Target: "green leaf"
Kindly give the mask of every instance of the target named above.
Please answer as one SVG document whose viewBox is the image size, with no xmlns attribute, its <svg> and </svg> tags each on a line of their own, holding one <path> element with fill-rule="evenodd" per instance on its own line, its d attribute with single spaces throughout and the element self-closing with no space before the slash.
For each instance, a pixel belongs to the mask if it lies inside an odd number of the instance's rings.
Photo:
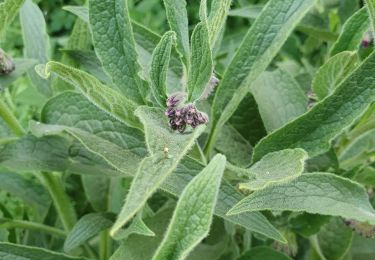
<svg viewBox="0 0 375 260">
<path fill-rule="evenodd" d="M 22 28 L 22 32 L 24 44 L 24 54 L 25 58 L 37 60 L 40 63 L 47 63 L 50 59 L 50 46 L 49 37 L 47 33 L 46 25 L 43 14 L 37 5 L 30 0 L 26 0 L 20 11 L 20 15 Z M 50 86 L 51 81 L 47 81 L 39 77 L 35 71 L 31 70 L 28 74 L 33 84 L 38 90 L 40 92 L 46 96 L 52 96 L 52 91 Z"/>
<path fill-rule="evenodd" d="M 36 69 L 41 76 L 46 78 L 50 77 L 51 72 L 57 74 L 60 78 L 76 87 L 94 104 L 99 108 L 108 113 L 108 114 L 130 126 L 137 128 L 142 128 L 134 114 L 137 105 L 116 91 L 103 84 L 93 76 L 80 70 L 67 66 L 60 63 L 51 61 L 44 65 L 37 66 Z"/>
<path fill-rule="evenodd" d="M 347 227 L 344 222 L 341 218 L 331 218 L 330 222 L 323 226 L 319 233 L 317 235 L 317 240 L 321 251 L 324 256 L 327 260 L 339 260 L 343 259 L 350 249 L 352 240 L 352 234 L 353 234 L 352 230 Z"/>
<path fill-rule="evenodd" d="M 176 36 L 175 32 L 171 31 L 165 34 L 160 41 L 160 42 L 156 47 L 152 55 L 151 70 L 150 69 L 151 88 L 153 95 L 160 107 L 165 107 L 166 105 L 167 91 L 166 82 L 172 47 L 174 44 Z"/>
<path fill-rule="evenodd" d="M 218 141 L 215 146 L 215 150 L 225 155 L 228 161 L 238 166 L 245 167 L 249 166 L 251 163 L 251 159 L 252 147 L 248 141 L 233 127 L 229 125 L 224 125 L 219 134 Z"/>
<path fill-rule="evenodd" d="M 141 217 L 141 214 L 138 214 L 134 219 L 130 225 L 130 226 L 125 229 L 121 230 L 115 235 L 114 239 L 117 240 L 122 240 L 128 238 L 130 235 L 135 234 L 141 235 L 144 236 L 155 236 L 155 233 L 149 228 L 147 226 L 143 221 Z"/>
<path fill-rule="evenodd" d="M 133 174 L 137 169 L 138 165 L 142 158 L 138 155 L 129 150 L 124 149 L 116 144 L 112 142 L 98 136 L 82 130 L 77 128 L 64 126 L 60 125 L 52 125 L 42 124 L 38 122 L 30 121 L 29 127 L 32 133 L 38 137 L 46 136 L 51 135 L 60 135 L 64 133 L 67 133 L 77 139 L 87 150 L 96 155 L 102 158 L 110 165 L 126 176 L 133 176 Z"/>
<path fill-rule="evenodd" d="M 375 73 L 375 53 L 368 58 L 361 65 L 337 87 L 333 94 L 317 104 L 308 112 L 285 126 L 272 133 L 258 143 L 254 150 L 253 160 L 257 161 L 266 154 L 270 152 L 288 148 L 301 148 L 308 152 L 309 156 L 313 157 L 325 152 L 329 149 L 331 140 L 341 133 L 344 129 L 352 124 L 355 119 L 361 116 L 375 99 L 375 82 L 372 78 Z"/>
<path fill-rule="evenodd" d="M 230 7 L 230 6 L 232 2 L 231 0 L 226 0 L 222 1 L 218 0 L 215 0 L 211 2 L 211 9 L 210 14 L 207 21 L 208 25 L 209 37 L 209 41 L 211 45 L 211 49 L 212 48 L 214 47 L 219 36 L 222 31 L 225 24 Z"/>
<path fill-rule="evenodd" d="M 81 245 L 91 238 L 98 234 L 102 231 L 107 229 L 111 227 L 113 223 L 113 220 L 115 216 L 111 213 L 91 213 L 84 216 L 75 224 L 73 228 L 68 235 L 65 241 L 64 246 L 64 252 L 68 252 L 72 250 Z"/>
<path fill-rule="evenodd" d="M 39 171 L 50 172 L 56 171 L 59 172 L 65 172 L 79 174 L 102 174 L 112 176 L 118 176 L 120 173 L 107 163 L 100 157 L 93 154 L 88 151 L 78 143 L 62 137 L 54 136 L 47 136 L 40 139 L 30 135 L 26 135 L 15 142 L 5 145 L 0 151 L 0 159 L 1 165 L 14 171 L 21 172 Z"/>
<path fill-rule="evenodd" d="M 78 257 L 74 257 L 51 251 L 40 248 L 27 246 L 23 245 L 19 245 L 8 243 L 0 242 L 0 258 L 4 259 L 15 260 L 39 260 L 43 259 L 44 260 L 84 260 L 84 258 Z"/>
<path fill-rule="evenodd" d="M 353 179 L 355 181 L 367 186 L 374 187 L 375 187 L 375 168 L 373 167 L 368 167 L 356 173 Z"/>
<path fill-rule="evenodd" d="M 242 199 L 243 197 L 234 187 L 224 180 L 221 185 L 214 214 L 232 223 L 240 226 L 251 231 L 257 232 L 277 241 L 285 242 L 285 240 L 276 228 L 272 226 L 270 222 L 263 215 L 258 212 L 251 212 L 234 216 L 227 216 L 226 212 Z M 188 158 L 184 158 L 179 165 L 173 174 L 169 176 L 160 188 L 177 197 L 178 197 L 186 186 L 204 167 L 203 165 L 192 159 Z"/>
<path fill-rule="evenodd" d="M 103 69 L 100 61 L 97 57 L 95 53 L 96 52 L 91 51 L 73 50 L 65 50 L 65 49 L 61 51 L 65 54 L 77 64 L 79 65 L 81 69 L 88 72 L 89 74 L 94 75 L 98 79 L 105 84 L 109 86 L 113 86 L 111 80 L 106 74 Z"/>
<path fill-rule="evenodd" d="M 24 1 L 25 0 L 5 0 L 0 3 L 0 39 L 5 37 L 4 36 L 5 32 L 7 28 L 12 22 L 16 16 Z"/>
<path fill-rule="evenodd" d="M 267 135 L 266 128 L 265 130 L 264 124 L 258 109 L 258 106 L 252 94 L 248 93 L 245 97 L 241 102 L 236 111 L 233 115 L 229 121 L 229 124 L 233 126 L 249 143 L 253 146 L 262 138 Z"/>
<path fill-rule="evenodd" d="M 224 77 L 216 92 L 212 110 L 213 116 L 211 119 L 214 125 L 214 129 L 220 129 L 231 116 L 245 96 L 251 85 L 269 65 L 297 24 L 314 4 L 316 0 L 288 0 L 284 1 L 272 0 L 268 3 L 249 30 L 236 54 L 224 75 Z M 214 142 L 216 138 L 214 131 L 211 136 Z"/>
<path fill-rule="evenodd" d="M 191 41 L 192 46 L 191 47 L 192 51 L 190 65 L 188 75 L 188 85 L 189 101 L 193 102 L 199 99 L 203 93 L 212 75 L 213 71 L 213 65 L 212 56 L 209 39 L 209 34 L 206 21 L 205 21 L 198 24 L 195 28 L 192 35 Z"/>
<path fill-rule="evenodd" d="M 26 203 L 36 209 L 36 212 L 40 220 L 43 220 L 47 213 L 49 209 L 51 203 L 51 199 L 48 193 L 45 188 L 41 185 L 32 180 L 30 180 L 16 173 L 4 172 L 0 172 L 0 180 L 1 178 L 0 186 L 0 190 L 6 191 L 13 195 L 18 197 Z"/>
<path fill-rule="evenodd" d="M 355 52 L 344 51 L 330 58 L 324 65 L 320 67 L 316 74 L 312 84 L 312 88 L 314 92 L 320 100 L 333 93 L 335 89 L 343 80 L 347 75 L 350 75 L 357 65 L 359 61 L 357 53 Z"/>
<path fill-rule="evenodd" d="M 22 59 L 16 58 L 18 59 L 14 59 L 15 67 L 15 71 L 7 75 L 2 75 L 0 78 L 0 88 L 3 89 L 7 87 L 16 80 L 33 67 L 37 62 L 36 60 L 28 59 Z"/>
<path fill-rule="evenodd" d="M 43 123 L 57 125 L 61 125 L 80 129 L 91 134 L 96 135 L 97 138 L 101 138 L 114 144 L 115 144 L 125 150 L 129 150 L 140 157 L 145 157 L 147 153 L 143 132 L 139 130 L 124 125 L 121 121 L 117 120 L 98 108 L 84 97 L 83 95 L 73 92 L 65 92 L 49 100 L 43 108 L 41 115 L 41 119 Z"/>
<path fill-rule="evenodd" d="M 363 38 L 364 33 L 369 29 L 370 23 L 369 16 L 367 11 L 365 7 L 359 10 L 349 18 L 342 28 L 342 32 L 338 39 L 332 47 L 330 52 L 331 56 L 333 56 L 341 52 L 346 51 L 356 51 L 358 48 Z"/>
<path fill-rule="evenodd" d="M 172 31 L 176 32 L 177 38 L 177 48 L 180 53 L 184 58 L 185 62 L 189 60 L 190 54 L 189 39 L 188 22 L 188 18 L 186 8 L 186 0 L 163 0 L 169 25 Z"/>
<path fill-rule="evenodd" d="M 238 260 L 266 260 L 264 259 L 271 260 L 291 260 L 291 258 L 277 251 L 276 251 L 269 247 L 263 246 L 257 246 L 259 247 L 255 247 L 248 251 L 243 254 Z"/>
<path fill-rule="evenodd" d="M 88 23 L 89 21 L 89 11 L 87 7 L 85 6 L 74 6 L 66 5 L 68 6 L 63 6 L 62 9 L 70 12 L 74 14 L 80 18 L 82 20 Z"/>
<path fill-rule="evenodd" d="M 87 199 L 95 211 L 100 212 L 105 212 L 108 208 L 109 195 L 110 191 L 111 179 L 107 176 L 96 176 L 82 175 L 82 183 Z"/>
<path fill-rule="evenodd" d="M 368 161 L 370 155 L 375 152 L 375 129 L 373 129 L 367 132 L 366 132 L 355 139 L 342 151 L 340 153 L 339 157 L 340 163 L 340 167 L 347 168 L 350 166 L 354 166 L 364 164 Z"/>
<path fill-rule="evenodd" d="M 373 0 L 365 0 L 366 5 L 369 15 L 371 21 L 372 29 L 374 32 L 375 30 L 375 1 Z"/>
<path fill-rule="evenodd" d="M 162 236 L 166 229 L 170 221 L 172 213 L 171 208 L 162 209 L 156 213 L 155 217 L 147 218 L 145 220 L 145 224 L 149 227 L 155 232 L 155 236 L 146 236 L 135 234 L 127 238 L 111 257 L 110 260 L 120 260 L 127 259 L 138 260 L 151 259 L 153 254 L 162 240 Z"/>
<path fill-rule="evenodd" d="M 136 112 L 137 116 L 141 119 L 145 129 L 146 142 L 150 155 L 142 161 L 134 178 L 122 210 L 116 222 L 111 231 L 112 236 L 125 224 L 129 221 L 146 202 L 149 197 L 155 192 L 166 178 L 169 175 L 175 170 L 179 162 L 192 147 L 197 139 L 203 131 L 205 127 L 201 126 L 190 133 L 182 134 L 171 131 L 168 125 L 167 120 L 162 110 L 155 108 L 139 107 Z"/>
<path fill-rule="evenodd" d="M 244 190 L 258 190 L 263 189 L 268 186 L 272 184 L 282 182 L 289 181 L 301 175 L 304 169 L 304 165 L 305 161 L 308 157 L 307 153 L 301 149 L 289 149 L 276 152 L 270 153 L 266 155 L 259 161 L 252 166 L 247 170 L 249 175 L 253 179 L 246 183 L 239 183 L 239 189 Z"/>
<path fill-rule="evenodd" d="M 368 200 L 368 196 L 366 190 L 358 184 L 348 179 L 327 173 L 311 173 L 305 174 L 287 183 L 281 183 L 256 191 L 241 201 L 226 214 L 230 215 L 241 214 L 242 212 L 266 210 L 275 210 L 304 211 L 309 213 L 326 215 L 339 216 L 349 219 L 353 219 L 364 222 L 375 223 L 375 212 Z"/>
<path fill-rule="evenodd" d="M 225 168 L 226 160 L 225 156 L 219 155 L 215 156 L 204 170 L 199 174 L 186 186 L 179 199 L 170 224 L 164 238 L 154 256 L 153 259 L 185 259 L 195 246 L 199 244 L 202 239 L 207 236 L 211 225 L 213 213 L 217 198 L 222 176 Z"/>
<path fill-rule="evenodd" d="M 138 104 L 144 104 L 145 94 L 145 86 L 143 81 L 138 74 L 141 68 L 137 60 L 137 56 L 132 28 L 128 12 L 127 1 L 121 0 L 89 0 L 89 13 L 94 45 L 97 54 L 102 63 L 105 70 L 112 79 L 114 83 L 128 99 Z"/>
<path fill-rule="evenodd" d="M 263 121 L 264 125 L 268 132 L 271 132 L 281 127 L 307 111 L 307 104 L 308 102 L 307 97 L 293 77 L 287 72 L 279 69 L 272 72 L 264 72 L 252 86 L 251 91 L 258 105 L 259 111 Z"/>
</svg>

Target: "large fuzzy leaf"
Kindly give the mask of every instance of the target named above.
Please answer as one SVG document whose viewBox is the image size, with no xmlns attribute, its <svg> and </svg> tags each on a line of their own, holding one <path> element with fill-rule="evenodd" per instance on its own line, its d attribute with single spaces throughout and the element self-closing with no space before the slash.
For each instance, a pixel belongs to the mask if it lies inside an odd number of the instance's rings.
<svg viewBox="0 0 375 260">
<path fill-rule="evenodd" d="M 213 65 L 212 56 L 209 39 L 209 33 L 206 20 L 198 24 L 195 28 L 193 32 L 191 41 L 192 43 L 192 51 L 190 64 L 188 76 L 188 85 L 189 101 L 193 102 L 199 99 L 203 93 L 210 79 L 213 72 Z"/>
<path fill-rule="evenodd" d="M 71 84 L 77 88 L 94 104 L 101 109 L 117 119 L 133 127 L 142 128 L 134 114 L 136 108 L 136 104 L 119 93 L 118 92 L 103 84 L 93 76 L 83 71 L 59 63 L 50 61 L 45 65 L 41 65 L 36 68 L 40 76 L 47 78 L 50 77 L 51 72 L 54 73 L 65 81 Z"/>
<path fill-rule="evenodd" d="M 326 215 L 339 216 L 349 219 L 354 219 L 360 221 L 367 221 L 375 225 L 375 211 L 369 202 L 367 193 L 365 189 L 357 183 L 347 179 L 328 173 L 311 173 L 305 174 L 289 182 L 277 184 L 258 191 L 256 191 L 241 201 L 230 210 L 227 214 L 232 215 L 249 211 L 274 210 L 305 211 L 309 213 Z"/>
<path fill-rule="evenodd" d="M 345 80 L 341 85 L 337 87 L 334 93 L 316 105 L 307 113 L 261 140 L 254 149 L 253 160 L 257 161 L 266 154 L 270 152 L 288 148 L 301 148 L 308 152 L 309 156 L 313 157 L 323 153 L 329 149 L 331 140 L 341 133 L 344 129 L 352 124 L 354 120 L 361 116 L 375 99 L 375 83 L 374 79 L 375 71 L 375 54 L 372 54 L 368 59 L 363 62 L 361 66 L 357 69 L 349 76 Z"/>
<path fill-rule="evenodd" d="M 190 133 L 182 134 L 171 131 L 168 125 L 167 120 L 162 110 L 154 108 L 140 107 L 136 112 L 144 125 L 147 146 L 150 153 L 150 156 L 143 159 L 133 181 L 122 210 L 115 224 L 112 228 L 111 233 L 113 235 L 126 223 L 128 222 L 145 203 L 150 196 L 157 190 L 162 183 L 175 169 L 179 162 L 194 144 L 195 141 L 203 131 L 205 127 L 201 126 Z"/>
<path fill-rule="evenodd" d="M 223 80 L 219 86 L 216 93 L 212 109 L 213 118 L 210 119 L 214 121 L 214 132 L 212 133 L 211 142 L 215 141 L 216 135 L 215 129 L 220 129 L 231 116 L 247 93 L 251 85 L 267 67 L 276 55 L 295 27 L 303 17 L 314 4 L 315 0 L 299 0 L 295 1 L 289 0 L 284 1 L 274 0 L 270 0 L 260 15 L 251 27 L 232 61 L 225 73 Z"/>
<path fill-rule="evenodd" d="M 350 17 L 344 25 L 342 29 L 342 33 L 338 39 L 332 47 L 331 52 L 331 57 L 341 52 L 346 51 L 356 51 L 361 43 L 364 33 L 369 29 L 370 23 L 369 16 L 367 11 L 365 7 L 364 7 L 358 11 Z"/>
<path fill-rule="evenodd" d="M 185 259 L 190 252 L 203 238 L 207 236 L 212 222 L 212 217 L 218 194 L 222 176 L 225 168 L 226 160 L 224 156 L 220 155 L 216 155 L 202 172 L 195 177 L 185 188 L 180 197 L 175 210 L 173 216 L 163 240 L 160 245 L 153 258 L 154 260 L 171 259 Z"/>
<path fill-rule="evenodd" d="M 49 37 L 47 33 L 46 25 L 44 17 L 42 12 L 37 5 L 30 0 L 26 0 L 24 4 L 21 9 L 20 14 L 22 28 L 22 32 L 24 43 L 24 54 L 25 58 L 37 60 L 40 63 L 47 63 L 50 59 L 50 46 Z M 34 86 L 43 94 L 47 96 L 52 96 L 52 91 L 50 86 L 51 81 L 40 78 L 34 70 L 30 70 L 28 74 Z"/>
<path fill-rule="evenodd" d="M 95 50 L 102 63 L 104 68 L 115 84 L 127 98 L 138 104 L 144 104 L 145 86 L 143 80 L 139 77 L 140 67 L 137 60 L 137 56 L 132 28 L 128 12 L 127 1 L 121 0 L 89 0 L 89 10 L 90 22 L 93 35 Z"/>
</svg>

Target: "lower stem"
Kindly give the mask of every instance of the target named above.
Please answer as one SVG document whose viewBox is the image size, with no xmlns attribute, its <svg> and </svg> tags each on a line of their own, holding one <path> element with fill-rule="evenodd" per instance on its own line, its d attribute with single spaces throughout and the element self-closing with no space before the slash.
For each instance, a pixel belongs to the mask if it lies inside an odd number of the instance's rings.
<svg viewBox="0 0 375 260">
<path fill-rule="evenodd" d="M 102 231 L 100 235 L 100 260 L 105 260 L 109 259 L 110 255 L 111 239 L 109 235 L 109 230 L 104 230 L 106 231 Z"/>
<path fill-rule="evenodd" d="M 70 201 L 70 200 L 65 191 L 60 176 L 55 173 L 49 173 L 43 172 L 39 174 L 42 181 L 48 190 L 52 198 L 55 207 L 63 226 L 65 231 L 70 231 L 73 227 L 76 222 L 77 218 L 74 208 Z"/>
<path fill-rule="evenodd" d="M 22 136 L 25 132 L 25 131 L 11 111 L 8 107 L 6 103 L 0 98 L 0 116 L 5 122 L 12 131 L 18 136 Z"/>
<path fill-rule="evenodd" d="M 41 231 L 53 235 L 61 237 L 66 237 L 67 233 L 63 230 L 52 227 L 42 224 L 29 221 L 16 220 L 8 219 L 0 219 L 0 222 L 5 222 L 2 224 L 0 224 L 0 227 L 9 228 L 20 228 Z"/>
</svg>

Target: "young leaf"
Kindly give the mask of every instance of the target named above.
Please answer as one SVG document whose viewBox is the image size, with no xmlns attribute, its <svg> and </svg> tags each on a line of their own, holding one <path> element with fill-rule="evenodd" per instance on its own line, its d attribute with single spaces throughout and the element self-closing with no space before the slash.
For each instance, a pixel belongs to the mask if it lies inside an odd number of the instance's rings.
<svg viewBox="0 0 375 260">
<path fill-rule="evenodd" d="M 5 0 L 0 3 L 0 39 L 3 39 L 4 37 L 5 32 L 7 28 L 12 22 L 16 16 L 24 1 L 25 0 Z"/>
<path fill-rule="evenodd" d="M 358 48 L 363 38 L 364 33 L 369 29 L 370 23 L 369 16 L 367 11 L 365 7 L 359 10 L 349 18 L 342 28 L 342 32 L 338 39 L 332 47 L 330 52 L 331 56 L 333 56 L 341 52 L 346 51 L 356 51 Z"/>
<path fill-rule="evenodd" d="M 37 66 L 36 69 L 40 76 L 46 78 L 50 77 L 51 72 L 56 74 L 65 81 L 71 84 L 77 88 L 94 104 L 99 108 L 106 112 L 110 115 L 130 126 L 137 128 L 142 128 L 134 114 L 137 105 L 116 91 L 104 85 L 93 76 L 80 70 L 67 66 L 60 63 L 51 61 L 44 65 Z"/>
<path fill-rule="evenodd" d="M 202 239 L 208 235 L 212 220 L 212 216 L 216 202 L 220 185 L 226 162 L 225 156 L 219 155 L 215 156 L 204 170 L 199 174 L 186 186 L 179 199 L 171 221 L 163 240 L 160 245 L 153 258 L 154 260 L 169 259 L 185 259 L 190 252 Z"/>
<path fill-rule="evenodd" d="M 209 39 L 209 35 L 206 21 L 205 21 L 198 24 L 195 28 L 192 35 L 191 41 L 192 47 L 191 46 L 192 51 L 190 65 L 188 75 L 188 85 L 189 101 L 193 102 L 199 99 L 204 91 L 206 86 L 211 78 L 213 71 L 213 65 L 212 56 Z"/>
<path fill-rule="evenodd" d="M 270 153 L 263 157 L 263 158 L 248 169 L 249 174 L 250 178 L 255 178 L 246 183 L 242 183 L 239 185 L 239 189 L 252 190 L 259 190 L 264 188 L 267 186 L 275 183 L 288 181 L 301 175 L 304 169 L 304 163 L 308 156 L 304 150 L 300 149 L 289 149 L 276 152 Z"/>
<path fill-rule="evenodd" d="M 121 230 L 115 235 L 114 239 L 117 240 L 121 240 L 125 239 L 132 234 L 136 234 L 144 236 L 155 236 L 155 233 L 149 228 L 147 226 L 143 221 L 139 213 L 134 219 L 130 225 L 130 226 L 123 230 Z"/>
<path fill-rule="evenodd" d="M 144 104 L 144 102 L 146 92 L 143 80 L 139 77 L 140 67 L 137 61 L 137 56 L 131 23 L 128 12 L 127 1 L 121 0 L 89 0 L 89 13 L 94 45 L 97 54 L 102 63 L 105 70 L 112 79 L 114 83 L 128 99 L 138 104 Z"/>
<path fill-rule="evenodd" d="M 240 193 L 227 182 L 223 181 L 221 185 L 214 214 L 236 225 L 238 225 L 248 230 L 253 231 L 278 241 L 285 242 L 285 240 L 277 229 L 259 212 L 250 212 L 239 215 L 231 216 L 227 216 L 226 212 L 242 199 L 243 197 Z M 188 157 L 183 159 L 173 174 L 166 179 L 161 188 L 162 189 L 176 197 L 180 196 L 181 192 L 188 184 L 204 167 L 203 165 Z"/>
<path fill-rule="evenodd" d="M 275 210 L 304 211 L 309 213 L 326 215 L 339 216 L 349 219 L 353 219 L 374 224 L 375 222 L 375 212 L 368 200 L 368 196 L 366 190 L 358 184 L 348 179 L 340 177 L 336 175 L 327 173 L 311 173 L 305 174 L 287 183 L 281 183 L 267 187 L 261 190 L 256 191 L 241 201 L 226 214 L 230 215 L 241 214 L 242 212 L 266 210 Z"/>
<path fill-rule="evenodd" d="M 186 8 L 186 0 L 163 0 L 166 11 L 166 13 L 171 30 L 175 32 L 177 36 L 177 48 L 180 53 L 184 58 L 185 62 L 189 60 L 190 54 L 189 40 L 188 21 L 187 13 Z"/>
<path fill-rule="evenodd" d="M 232 0 L 224 0 L 222 1 L 218 0 L 214 0 L 211 4 L 211 9 L 210 14 L 207 21 L 208 25 L 209 37 L 209 41 L 211 45 L 211 48 L 213 48 L 223 28 L 228 14 Z"/>
<path fill-rule="evenodd" d="M 345 51 L 338 54 L 329 59 L 324 65 L 320 67 L 316 74 L 312 84 L 312 88 L 314 92 L 320 100 L 333 93 L 335 89 L 342 81 L 348 74 L 349 76 L 356 66 L 359 60 L 356 52 L 351 52 Z"/>
<path fill-rule="evenodd" d="M 66 239 L 64 245 L 64 252 L 68 252 L 72 250 L 81 245 L 94 236 L 99 234 L 102 231 L 111 227 L 115 216 L 111 213 L 91 213 L 84 216 L 76 223 Z"/>
<path fill-rule="evenodd" d="M 253 160 L 257 161 L 266 154 L 270 152 L 288 148 L 301 148 L 308 152 L 310 157 L 316 156 L 328 150 L 332 139 L 342 132 L 344 128 L 349 126 L 357 118 L 363 114 L 375 99 L 375 82 L 372 77 L 375 73 L 375 54 L 373 54 L 368 58 L 349 76 L 336 89 L 334 93 L 313 107 L 310 111 L 261 140 L 254 149 Z"/>
<path fill-rule="evenodd" d="M 166 178 L 169 175 L 174 171 L 180 161 L 190 149 L 194 145 L 195 141 L 203 131 L 205 127 L 201 126 L 196 129 L 191 133 L 183 134 L 172 132 L 169 128 L 166 117 L 164 115 L 162 110 L 154 108 L 142 107 L 137 109 L 136 113 L 144 125 L 147 146 L 151 156 L 143 159 L 134 178 L 128 194 L 125 203 L 119 216 L 111 231 L 112 236 L 126 223 L 130 220 L 145 203 L 150 196 L 155 192 Z"/>
<path fill-rule="evenodd" d="M 34 59 L 43 64 L 50 60 L 50 45 L 49 38 L 47 32 L 45 20 L 42 12 L 37 5 L 30 0 L 26 0 L 20 11 L 20 16 L 22 28 L 22 32 L 24 45 L 24 57 L 30 59 Z M 50 86 L 51 80 L 46 81 L 46 80 L 40 78 L 35 71 L 31 70 L 28 74 L 33 84 L 40 92 L 46 96 L 52 96 L 52 91 Z"/>
<path fill-rule="evenodd" d="M 165 34 L 160 41 L 160 42 L 156 47 L 152 55 L 151 70 L 150 69 L 151 88 L 153 95 L 160 107 L 165 107 L 166 105 L 167 91 L 166 82 L 172 47 L 174 44 L 176 36 L 175 32 L 171 31 Z"/>
<path fill-rule="evenodd" d="M 308 102 L 307 97 L 293 77 L 287 72 L 279 69 L 272 72 L 264 72 L 252 86 L 251 91 L 258 105 L 259 112 L 263 120 L 264 125 L 268 132 L 271 132 L 281 127 L 307 111 L 307 104 Z"/>
<path fill-rule="evenodd" d="M 347 227 L 342 219 L 335 217 L 336 218 L 331 218 L 330 222 L 323 226 L 320 231 L 317 235 L 317 241 L 320 249 L 325 259 L 334 260 L 338 260 L 343 259 L 350 249 L 352 240 L 353 233 L 351 229 Z"/>
<path fill-rule="evenodd" d="M 19 245 L 8 243 L 0 242 L 0 254 L 1 258 L 6 259 L 16 259 L 39 260 L 43 259 L 44 260 L 84 260 L 84 258 L 78 257 L 74 257 L 51 251 L 41 248 L 27 246 L 23 245 Z"/>
<path fill-rule="evenodd" d="M 287 0 L 283 1 L 275 0 L 270 0 L 260 15 L 251 27 L 232 61 L 225 73 L 223 80 L 219 86 L 216 93 L 212 109 L 213 116 L 211 119 L 214 125 L 211 139 L 211 143 L 215 141 L 216 137 L 215 129 L 220 129 L 231 116 L 246 95 L 251 85 L 267 67 L 283 45 L 297 24 L 314 4 L 316 0 Z"/>
</svg>

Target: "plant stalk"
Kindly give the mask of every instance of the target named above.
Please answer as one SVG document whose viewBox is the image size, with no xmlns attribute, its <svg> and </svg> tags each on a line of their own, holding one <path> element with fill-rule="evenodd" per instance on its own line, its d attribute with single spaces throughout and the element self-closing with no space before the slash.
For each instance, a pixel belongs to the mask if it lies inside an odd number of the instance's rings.
<svg viewBox="0 0 375 260">
<path fill-rule="evenodd" d="M 102 231 L 100 235 L 100 248 L 99 253 L 100 251 L 100 260 L 105 260 L 109 259 L 110 255 L 111 239 L 109 235 L 109 230 L 104 230 L 106 231 Z"/>
<path fill-rule="evenodd" d="M 0 116 L 5 122 L 8 126 L 17 136 L 21 136 L 25 134 L 25 131 L 19 122 L 8 107 L 4 101 L 0 98 Z"/>
<path fill-rule="evenodd" d="M 56 173 L 50 173 L 42 172 L 39 176 L 51 195 L 53 202 L 61 221 L 65 231 L 70 231 L 73 227 L 76 222 L 77 218 L 76 213 L 72 204 L 64 189 L 62 181 L 60 176 Z"/>
<path fill-rule="evenodd" d="M 19 220 L 5 219 L 0 219 L 0 223 L 3 222 L 0 226 L 0 227 L 5 228 L 21 228 L 25 229 L 36 230 L 51 234 L 60 237 L 66 237 L 67 233 L 63 230 L 52 227 L 42 224 L 34 222 L 28 221 Z"/>
</svg>

